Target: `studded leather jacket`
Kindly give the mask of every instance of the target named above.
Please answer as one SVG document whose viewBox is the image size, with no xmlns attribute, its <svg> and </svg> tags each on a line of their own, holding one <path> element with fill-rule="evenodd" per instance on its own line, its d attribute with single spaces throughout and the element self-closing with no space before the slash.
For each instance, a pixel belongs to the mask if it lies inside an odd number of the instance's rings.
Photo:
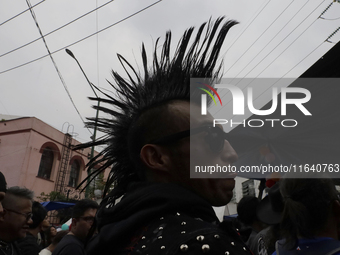
<svg viewBox="0 0 340 255">
<path fill-rule="evenodd" d="M 204 200 L 195 194 L 179 186 L 172 184 L 157 184 L 137 183 L 130 186 L 128 191 L 121 201 L 115 205 L 108 200 L 97 213 L 99 232 L 87 246 L 88 255 L 101 254 L 123 254 L 121 255 L 147 254 L 151 255 L 156 254 L 199 254 L 203 253 L 218 254 L 234 254 L 241 255 L 252 254 L 241 240 L 238 234 L 228 222 L 219 223 L 215 213 L 211 206 Z"/>
<path fill-rule="evenodd" d="M 5 241 L 0 240 L 0 255 L 21 255 L 21 252 L 16 242 L 9 243 L 3 242 Z"/>
</svg>

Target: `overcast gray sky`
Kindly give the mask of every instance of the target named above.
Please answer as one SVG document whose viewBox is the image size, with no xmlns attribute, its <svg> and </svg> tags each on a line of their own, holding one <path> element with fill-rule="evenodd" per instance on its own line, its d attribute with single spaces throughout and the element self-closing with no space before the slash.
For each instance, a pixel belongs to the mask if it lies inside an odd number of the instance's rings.
<svg viewBox="0 0 340 255">
<path fill-rule="evenodd" d="M 103 0 L 31 0 L 31 5 L 39 4 L 33 9 L 41 30 L 44 35 L 108 2 L 104 7 L 45 37 L 46 42 L 51 52 L 59 51 L 52 55 L 70 94 L 83 119 L 95 116 L 95 111 L 91 107 L 92 103 L 86 98 L 94 95 L 74 60 L 61 49 L 72 44 L 69 48 L 76 56 L 92 83 L 104 89 L 111 89 L 106 79 L 111 80 L 110 69 L 122 70 L 115 54 L 120 53 L 129 61 L 138 65 L 140 61 L 141 42 L 144 42 L 148 52 L 152 51 L 155 40 L 159 37 L 163 38 L 167 30 L 172 29 L 174 46 L 187 27 L 198 26 L 209 19 L 223 16 L 241 22 L 237 26 L 233 27 L 226 39 L 222 52 L 225 65 L 225 77 L 297 77 L 340 40 L 340 32 L 336 33 L 328 42 L 324 42 L 340 25 L 340 4 L 337 0 L 319 19 L 320 15 L 334 0 L 285 1 L 275 0 L 208 0 L 117 0 L 113 1 Z M 27 2 L 23 0 L 0 0 L 0 114 L 36 117 L 61 131 L 65 122 L 74 126 L 74 131 L 78 134 L 75 138 L 81 142 L 89 141 L 91 135 L 84 125 L 72 104 L 49 56 L 18 68 L 8 71 L 10 69 L 47 55 L 47 49 L 41 39 L 12 53 L 7 53 L 40 37 L 37 27 L 29 11 L 13 19 L 8 20 L 28 8 Z M 113 26 L 79 43 L 74 43 L 111 25 Z M 151 7 L 115 25 L 116 22 L 120 21 L 150 5 Z M 67 125 L 64 125 L 64 133 Z"/>
</svg>

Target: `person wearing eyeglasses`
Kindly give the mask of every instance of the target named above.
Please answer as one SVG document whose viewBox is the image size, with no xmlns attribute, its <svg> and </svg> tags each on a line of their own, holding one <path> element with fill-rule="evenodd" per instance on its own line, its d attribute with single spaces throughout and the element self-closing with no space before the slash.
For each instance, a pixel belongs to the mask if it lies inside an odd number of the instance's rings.
<svg viewBox="0 0 340 255">
<path fill-rule="evenodd" d="M 89 126 L 95 125 L 107 135 L 92 142 L 78 146 L 76 149 L 90 147 L 95 144 L 105 147 L 91 163 L 90 168 L 103 164 L 95 174 L 112 165 L 105 192 L 114 186 L 112 191 L 102 202 L 97 215 L 99 232 L 87 246 L 88 254 L 183 254 L 199 254 L 203 253 L 218 254 L 252 254 L 241 240 L 237 232 L 227 222 L 220 224 L 212 206 L 224 206 L 231 200 L 235 183 L 233 174 L 227 174 L 222 178 L 217 179 L 199 178 L 190 178 L 191 156 L 195 156 L 196 164 L 230 166 L 237 160 L 237 156 L 221 126 L 214 126 L 212 114 L 201 115 L 201 90 L 197 89 L 195 94 L 190 92 L 190 77 L 206 78 L 206 82 L 212 86 L 219 81 L 221 67 L 218 58 L 223 42 L 228 32 L 237 22 L 219 19 L 202 24 L 197 30 L 190 28 L 184 33 L 177 46 L 172 46 L 172 32 L 167 32 L 163 45 L 157 40 L 150 59 L 143 43 L 142 50 L 142 68 L 136 69 L 123 57 L 118 54 L 118 58 L 127 73 L 121 75 L 113 70 L 113 95 L 104 93 L 105 97 L 92 99 L 100 102 L 98 109 L 106 113 L 107 118 L 93 119 Z M 177 50 L 171 52 L 172 47 Z"/>
<path fill-rule="evenodd" d="M 32 207 L 32 215 L 33 213 L 32 219 L 33 223 L 29 225 L 29 230 L 28 228 L 26 237 L 19 240 L 18 241 L 19 248 L 22 250 L 22 255 L 38 255 L 42 248 L 41 247 L 38 242 L 38 235 L 41 231 L 43 227 L 44 221 L 47 215 L 47 212 L 45 208 L 38 202 L 34 201 Z"/>
<path fill-rule="evenodd" d="M 15 255 L 22 254 L 16 242 L 18 239 L 26 237 L 27 232 L 29 229 L 29 225 L 33 223 L 32 218 L 32 203 L 34 195 L 32 191 L 25 188 L 14 187 L 7 189 L 5 197 L 2 202 L 3 208 L 3 213 L 0 214 L 0 249 L 3 255 Z"/>
<path fill-rule="evenodd" d="M 54 255 L 85 255 L 84 243 L 95 220 L 96 213 L 98 208 L 98 204 L 94 201 L 89 199 L 83 199 L 76 203 L 72 210 L 72 218 L 71 229 L 69 233 L 60 241 L 52 253 Z"/>
</svg>

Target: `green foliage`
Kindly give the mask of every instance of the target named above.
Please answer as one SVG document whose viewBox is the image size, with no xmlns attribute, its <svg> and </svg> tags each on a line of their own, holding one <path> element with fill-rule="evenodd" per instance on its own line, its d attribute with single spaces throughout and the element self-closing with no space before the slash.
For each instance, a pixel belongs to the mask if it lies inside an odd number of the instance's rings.
<svg viewBox="0 0 340 255">
<path fill-rule="evenodd" d="M 47 201 L 68 201 L 67 197 L 63 194 L 59 192 L 55 191 L 51 191 L 50 193 L 46 194 L 43 192 L 38 196 L 37 197 L 39 200 L 44 202 Z"/>
</svg>

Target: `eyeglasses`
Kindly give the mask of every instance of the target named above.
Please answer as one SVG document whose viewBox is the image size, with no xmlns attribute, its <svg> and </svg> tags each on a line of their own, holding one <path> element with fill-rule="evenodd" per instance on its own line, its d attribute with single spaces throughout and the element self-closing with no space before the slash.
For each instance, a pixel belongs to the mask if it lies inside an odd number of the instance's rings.
<svg viewBox="0 0 340 255">
<path fill-rule="evenodd" d="M 87 216 L 85 217 L 80 217 L 78 218 L 82 219 L 88 223 L 93 223 L 95 219 L 96 218 L 91 216 Z"/>
<path fill-rule="evenodd" d="M 32 212 L 24 213 L 19 212 L 14 210 L 4 208 L 5 210 L 11 212 L 22 215 L 26 217 L 26 221 L 30 220 L 33 216 L 33 213 Z"/>
<path fill-rule="evenodd" d="M 157 139 L 152 141 L 151 144 L 158 144 L 160 145 L 172 143 L 179 140 L 189 136 L 203 132 L 207 132 L 207 135 L 205 137 L 205 141 L 208 143 L 211 150 L 216 153 L 221 152 L 224 146 L 224 141 L 229 139 L 229 134 L 224 132 L 221 128 L 217 127 L 209 126 L 202 126 L 197 128 L 187 130 Z"/>
</svg>

